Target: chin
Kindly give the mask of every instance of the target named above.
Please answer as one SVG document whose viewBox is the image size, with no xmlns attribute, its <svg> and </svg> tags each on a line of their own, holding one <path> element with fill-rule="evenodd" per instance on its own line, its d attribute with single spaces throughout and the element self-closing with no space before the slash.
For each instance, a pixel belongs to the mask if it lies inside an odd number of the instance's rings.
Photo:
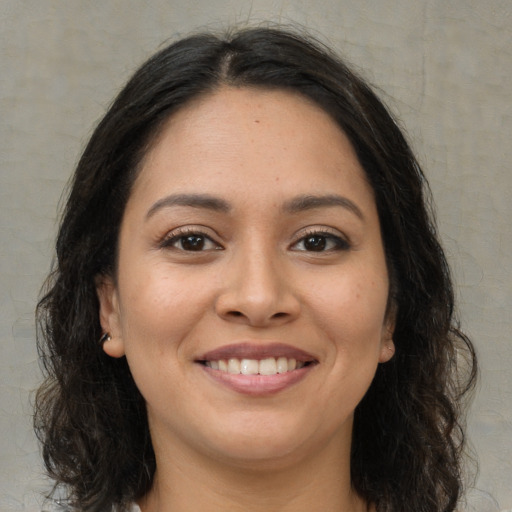
<svg viewBox="0 0 512 512">
<path fill-rule="evenodd" d="M 252 439 L 252 446 L 246 443 L 233 445 L 218 448 L 215 452 L 215 457 L 217 461 L 222 462 L 230 466 L 249 471 L 254 472 L 275 470 L 276 471 L 287 468 L 296 464 L 304 457 L 304 453 L 299 446 L 294 445 L 287 440 L 287 442 L 278 443 L 267 440 L 256 440 Z"/>
<path fill-rule="evenodd" d="M 297 422 L 297 417 L 288 422 L 267 417 L 265 421 L 259 421 L 255 418 L 227 427 L 219 428 L 218 434 L 214 439 L 210 436 L 209 440 L 212 453 L 215 458 L 230 465 L 250 470 L 277 470 L 292 466 L 303 460 L 320 452 L 329 445 L 334 438 L 340 437 L 328 429 L 316 428 L 305 428 L 304 422 Z M 350 429 L 348 434 L 350 438 Z"/>
</svg>

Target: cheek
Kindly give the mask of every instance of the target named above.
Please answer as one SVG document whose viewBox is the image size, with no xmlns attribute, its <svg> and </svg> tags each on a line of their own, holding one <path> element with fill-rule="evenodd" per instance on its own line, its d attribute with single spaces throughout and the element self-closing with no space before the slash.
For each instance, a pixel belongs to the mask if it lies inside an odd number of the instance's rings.
<svg viewBox="0 0 512 512">
<path fill-rule="evenodd" d="M 131 278 L 123 290 L 124 301 L 121 305 L 121 325 L 126 357 L 135 382 L 150 408 L 154 407 L 166 409 L 179 402 L 183 397 L 188 396 L 191 390 L 186 387 L 186 372 L 193 359 L 199 337 L 197 333 L 202 319 L 208 315 L 210 301 L 210 290 L 204 286 L 199 286 L 189 275 L 186 279 L 181 272 L 171 276 L 168 269 L 159 271 L 157 265 L 147 265 L 153 272 L 141 273 L 137 279 Z"/>
<path fill-rule="evenodd" d="M 335 401 L 342 403 L 350 403 L 355 408 L 368 388 L 375 374 L 381 353 L 381 344 L 384 332 L 384 323 L 388 292 L 387 277 L 379 272 L 373 272 L 366 267 L 366 272 L 344 272 L 321 288 L 316 289 L 322 293 L 315 293 L 316 300 L 314 308 L 317 325 L 329 343 L 328 359 L 330 384 L 336 395 Z"/>
<path fill-rule="evenodd" d="M 171 272 L 165 266 L 148 263 L 146 272 L 141 272 L 139 276 L 131 276 L 122 292 L 124 299 L 121 305 L 121 325 L 128 355 L 132 352 L 143 353 L 146 358 L 152 354 L 158 356 L 171 352 L 181 351 L 183 341 L 192 335 L 195 327 L 201 318 L 209 311 L 211 302 L 211 291 L 202 283 L 201 287 L 194 277 L 183 272 Z"/>
<path fill-rule="evenodd" d="M 314 309 L 318 316 L 318 320 L 337 342 L 353 345 L 355 349 L 363 349 L 381 339 L 385 316 L 388 293 L 387 279 L 383 279 L 382 275 L 371 272 L 343 272 L 338 278 L 332 276 L 324 282 L 323 287 L 317 279 L 312 285 L 315 292 L 310 294 L 310 302 L 315 304 Z"/>
</svg>

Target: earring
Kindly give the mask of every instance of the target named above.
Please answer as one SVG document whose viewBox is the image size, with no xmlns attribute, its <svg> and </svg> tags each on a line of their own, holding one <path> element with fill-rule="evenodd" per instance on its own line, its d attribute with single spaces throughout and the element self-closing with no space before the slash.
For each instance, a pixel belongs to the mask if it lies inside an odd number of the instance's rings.
<svg viewBox="0 0 512 512">
<path fill-rule="evenodd" d="M 98 342 L 99 345 L 101 346 L 107 341 L 111 340 L 111 336 L 109 332 L 105 332 L 101 337 Z"/>
</svg>

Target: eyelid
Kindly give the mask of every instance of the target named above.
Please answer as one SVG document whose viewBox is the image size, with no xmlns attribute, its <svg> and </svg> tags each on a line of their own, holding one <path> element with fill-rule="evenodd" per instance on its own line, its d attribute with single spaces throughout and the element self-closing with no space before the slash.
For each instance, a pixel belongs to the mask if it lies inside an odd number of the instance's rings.
<svg viewBox="0 0 512 512">
<path fill-rule="evenodd" d="M 352 244 L 348 236 L 337 229 L 325 226 L 309 226 L 301 230 L 295 235 L 294 240 L 290 246 L 291 249 L 306 238 L 312 236 L 322 236 L 327 238 L 336 239 L 340 242 L 339 246 L 334 249 L 330 249 L 323 251 L 319 251 L 320 254 L 322 252 L 327 253 L 335 251 L 341 251 L 351 249 Z M 306 252 L 314 252 L 312 251 L 308 251 L 300 250 Z"/>
<path fill-rule="evenodd" d="M 185 226 L 181 226 L 168 231 L 162 238 L 158 244 L 160 248 L 168 248 L 172 247 L 173 242 L 178 240 L 182 237 L 193 235 L 199 235 L 212 242 L 216 246 L 215 250 L 223 249 L 223 247 L 218 241 L 218 237 L 215 232 L 212 234 L 212 229 L 199 225 L 189 225 Z M 207 252 L 205 251 L 196 251 L 199 252 Z"/>
</svg>

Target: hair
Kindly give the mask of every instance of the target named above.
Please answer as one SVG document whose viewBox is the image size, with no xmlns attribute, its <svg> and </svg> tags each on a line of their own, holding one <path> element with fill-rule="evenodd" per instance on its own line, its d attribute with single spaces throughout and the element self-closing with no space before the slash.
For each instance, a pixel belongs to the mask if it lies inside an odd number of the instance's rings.
<svg viewBox="0 0 512 512">
<path fill-rule="evenodd" d="M 350 140 L 375 194 L 390 279 L 390 306 L 396 319 L 394 338 L 396 353 L 391 361 L 380 365 L 368 392 L 355 411 L 351 459 L 352 487 L 380 512 L 452 512 L 461 495 L 464 436 L 464 397 L 474 384 L 476 376 L 476 357 L 470 340 L 461 333 L 454 318 L 454 296 L 447 262 L 437 237 L 428 184 L 397 123 L 367 84 L 317 40 L 280 29 L 252 28 L 219 36 L 208 34 L 190 36 L 164 48 L 142 65 L 122 90 L 96 128 L 76 168 L 56 244 L 57 258 L 38 306 L 38 345 L 46 378 L 36 397 L 35 429 L 43 447 L 43 459 L 57 489 L 63 486 L 69 505 L 81 511 L 123 510 L 129 502 L 142 496 L 150 489 L 155 469 L 155 459 L 148 428 L 145 403 L 132 378 L 126 360 L 110 358 L 101 350 L 97 277 L 115 274 L 119 231 L 124 209 L 142 160 L 167 119 L 188 103 L 223 86 L 287 90 L 303 95 L 328 113 Z"/>
</svg>

